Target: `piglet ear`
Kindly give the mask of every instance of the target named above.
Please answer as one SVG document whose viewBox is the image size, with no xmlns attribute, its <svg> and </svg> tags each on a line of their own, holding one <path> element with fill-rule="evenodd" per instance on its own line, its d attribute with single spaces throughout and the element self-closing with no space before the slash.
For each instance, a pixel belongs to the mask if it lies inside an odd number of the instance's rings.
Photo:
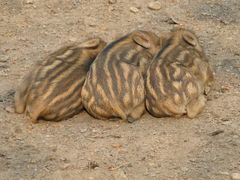
<svg viewBox="0 0 240 180">
<path fill-rule="evenodd" d="M 134 42 L 143 47 L 148 49 L 149 47 L 150 49 L 150 37 L 146 34 L 143 32 L 140 31 L 136 32 L 133 36 L 133 38 L 132 38 Z"/>
<path fill-rule="evenodd" d="M 182 36 L 184 41 L 192 46 L 196 46 L 198 42 L 197 38 L 196 37 L 193 33 L 186 31 L 184 31 Z"/>
<path fill-rule="evenodd" d="M 91 39 L 84 42 L 79 45 L 79 47 L 84 48 L 95 48 L 99 45 L 101 40 L 98 38 L 94 38 L 96 39 Z"/>
</svg>

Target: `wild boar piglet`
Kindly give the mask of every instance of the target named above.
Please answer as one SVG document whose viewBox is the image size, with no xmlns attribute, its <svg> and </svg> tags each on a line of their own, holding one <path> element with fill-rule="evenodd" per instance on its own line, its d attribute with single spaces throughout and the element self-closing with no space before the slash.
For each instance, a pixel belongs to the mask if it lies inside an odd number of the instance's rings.
<svg viewBox="0 0 240 180">
<path fill-rule="evenodd" d="M 101 119 L 116 119 L 120 118 L 132 122 L 137 119 L 139 119 L 145 110 L 145 100 L 144 77 L 149 64 L 160 47 L 160 41 L 158 36 L 151 32 L 137 30 L 123 37 L 114 41 L 105 47 L 95 60 L 90 69 L 82 90 L 83 105 L 89 113 L 96 118 Z"/>
<path fill-rule="evenodd" d="M 171 116 L 176 117 L 180 117 L 185 114 L 190 118 L 194 117 L 202 111 L 205 105 L 206 100 L 205 96 L 209 91 L 213 81 L 213 72 L 198 39 L 194 33 L 185 29 L 176 29 L 171 32 L 168 39 L 165 43 L 164 47 L 157 54 L 149 67 L 147 74 L 145 88 L 146 86 L 146 108 L 153 116 L 158 117 Z"/>
<path fill-rule="evenodd" d="M 51 54 L 45 59 L 42 61 L 37 63 L 25 77 L 17 89 L 15 95 L 15 111 L 18 113 L 25 113 L 30 117 L 33 122 L 37 122 L 40 119 L 58 121 L 69 118 L 78 113 L 82 110 L 83 106 L 82 104 L 81 91 L 87 73 L 93 61 L 106 44 L 101 38 L 93 38 L 80 43 L 76 43 L 63 47 Z"/>
</svg>

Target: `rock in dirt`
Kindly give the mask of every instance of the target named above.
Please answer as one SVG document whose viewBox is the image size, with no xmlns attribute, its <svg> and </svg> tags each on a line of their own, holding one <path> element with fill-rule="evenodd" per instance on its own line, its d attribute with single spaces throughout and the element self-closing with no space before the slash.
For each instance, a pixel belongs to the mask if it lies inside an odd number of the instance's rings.
<svg viewBox="0 0 240 180">
<path fill-rule="evenodd" d="M 134 13 L 138 13 L 139 11 L 139 9 L 135 7 L 130 7 L 130 11 Z"/>
<path fill-rule="evenodd" d="M 155 1 L 154 2 L 150 2 L 148 5 L 148 8 L 152 10 L 160 10 L 161 8 L 161 4 L 159 2 Z"/>
<path fill-rule="evenodd" d="M 216 136 L 222 133 L 224 133 L 224 130 L 217 130 L 215 131 L 211 133 L 210 132 L 210 136 Z"/>
<path fill-rule="evenodd" d="M 100 166 L 99 165 L 98 163 L 94 161 L 90 161 L 87 166 L 89 170 L 90 169 L 94 169 Z"/>
<path fill-rule="evenodd" d="M 109 2 L 108 0 L 109 4 L 113 4 L 117 3 L 117 0 L 109 0 Z"/>
<path fill-rule="evenodd" d="M 6 106 L 8 107 L 5 107 L 5 111 L 7 111 L 9 113 L 14 113 L 15 111 L 14 107 L 10 106 Z"/>
<path fill-rule="evenodd" d="M 165 22 L 172 25 L 179 24 L 179 23 L 175 18 L 171 17 L 170 17 L 166 19 Z"/>
<path fill-rule="evenodd" d="M 72 165 L 68 163 L 63 165 L 59 168 L 61 168 L 63 170 L 67 169 Z"/>
<path fill-rule="evenodd" d="M 125 173 L 121 170 L 119 170 L 112 176 L 114 176 L 114 180 L 128 180 L 128 178 Z"/>
<path fill-rule="evenodd" d="M 111 146 L 114 148 L 118 149 L 119 148 L 123 147 L 122 144 L 112 144 Z"/>
<path fill-rule="evenodd" d="M 220 90 L 221 93 L 226 93 L 230 91 L 230 87 L 228 86 L 222 86 Z"/>
<path fill-rule="evenodd" d="M 230 176 L 231 175 L 227 172 L 219 172 L 220 175 Z"/>
<path fill-rule="evenodd" d="M 240 173 L 233 173 L 231 177 L 232 179 L 233 180 L 240 180 Z"/>
<path fill-rule="evenodd" d="M 84 24 L 91 27 L 96 27 L 98 24 L 98 22 L 96 18 L 90 17 L 86 17 L 84 20 Z"/>
<path fill-rule="evenodd" d="M 87 132 L 87 128 L 84 128 L 79 130 L 81 131 L 79 132 L 83 133 Z"/>
<path fill-rule="evenodd" d="M 26 0 L 25 3 L 26 4 L 33 4 L 35 2 L 32 0 Z"/>
</svg>

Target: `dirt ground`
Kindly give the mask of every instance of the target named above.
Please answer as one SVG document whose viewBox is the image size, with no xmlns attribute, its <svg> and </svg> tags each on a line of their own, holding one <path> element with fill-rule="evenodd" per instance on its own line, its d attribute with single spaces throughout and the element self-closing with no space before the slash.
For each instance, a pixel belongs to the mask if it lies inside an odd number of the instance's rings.
<svg viewBox="0 0 240 180">
<path fill-rule="evenodd" d="M 232 173 L 240 173 L 240 0 L 159 0 L 161 6 L 160 10 L 152 10 L 148 8 L 149 0 L 116 0 L 111 3 L 107 0 L 0 0 L 0 179 L 4 180 L 57 179 L 55 180 L 67 179 L 106 180 L 110 179 L 121 180 L 166 180 L 170 179 L 183 180 L 229 180 Z M 156 119 L 147 114 L 140 120 L 131 124 L 124 121 L 111 122 L 94 119 L 84 112 L 68 120 L 57 123 L 41 121 L 38 125 L 33 124 L 23 115 L 12 114 L 5 111 L 4 107 L 12 103 L 14 89 L 33 64 L 63 45 L 72 41 L 81 41 L 89 37 L 98 36 L 109 42 L 115 38 L 136 29 L 150 30 L 158 34 L 165 32 L 178 25 L 182 25 L 193 30 L 197 33 L 215 71 L 216 81 L 204 112 L 194 119 L 183 118 L 179 119 L 169 118 Z"/>
</svg>

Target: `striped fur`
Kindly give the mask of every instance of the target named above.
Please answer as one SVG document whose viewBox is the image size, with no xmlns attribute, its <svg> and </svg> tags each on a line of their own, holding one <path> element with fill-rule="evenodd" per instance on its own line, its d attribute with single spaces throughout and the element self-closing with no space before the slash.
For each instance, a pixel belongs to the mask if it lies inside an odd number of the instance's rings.
<svg viewBox="0 0 240 180">
<path fill-rule="evenodd" d="M 194 117 L 202 111 L 205 105 L 206 100 L 205 95 L 209 90 L 213 81 L 213 72 L 195 34 L 187 30 L 179 29 L 173 31 L 163 47 L 154 58 L 147 72 L 146 85 L 146 105 L 147 109 L 153 116 L 158 117 L 171 116 L 176 117 L 180 117 L 185 114 L 190 118 Z"/>
<path fill-rule="evenodd" d="M 82 90 L 83 105 L 90 114 L 96 118 L 101 119 L 113 119 L 120 118 L 132 122 L 141 117 L 145 110 L 145 100 L 144 77 L 148 66 L 152 60 L 153 57 L 159 48 L 160 44 L 159 39 L 154 33 L 143 31 L 135 31 L 111 43 L 107 46 L 104 49 L 98 56 L 92 65 L 89 71 Z"/>
<path fill-rule="evenodd" d="M 38 119 L 42 119 L 58 121 L 71 117 L 81 111 L 83 107 L 81 96 L 81 90 L 87 73 L 93 61 L 106 44 L 105 42 L 98 38 L 88 40 L 82 43 L 76 43 L 62 48 L 51 54 L 44 60 L 35 65 L 29 74 L 28 73 L 16 91 L 15 98 L 15 111 L 18 113 L 25 113 L 29 115 L 33 122 L 37 122 Z"/>
</svg>

